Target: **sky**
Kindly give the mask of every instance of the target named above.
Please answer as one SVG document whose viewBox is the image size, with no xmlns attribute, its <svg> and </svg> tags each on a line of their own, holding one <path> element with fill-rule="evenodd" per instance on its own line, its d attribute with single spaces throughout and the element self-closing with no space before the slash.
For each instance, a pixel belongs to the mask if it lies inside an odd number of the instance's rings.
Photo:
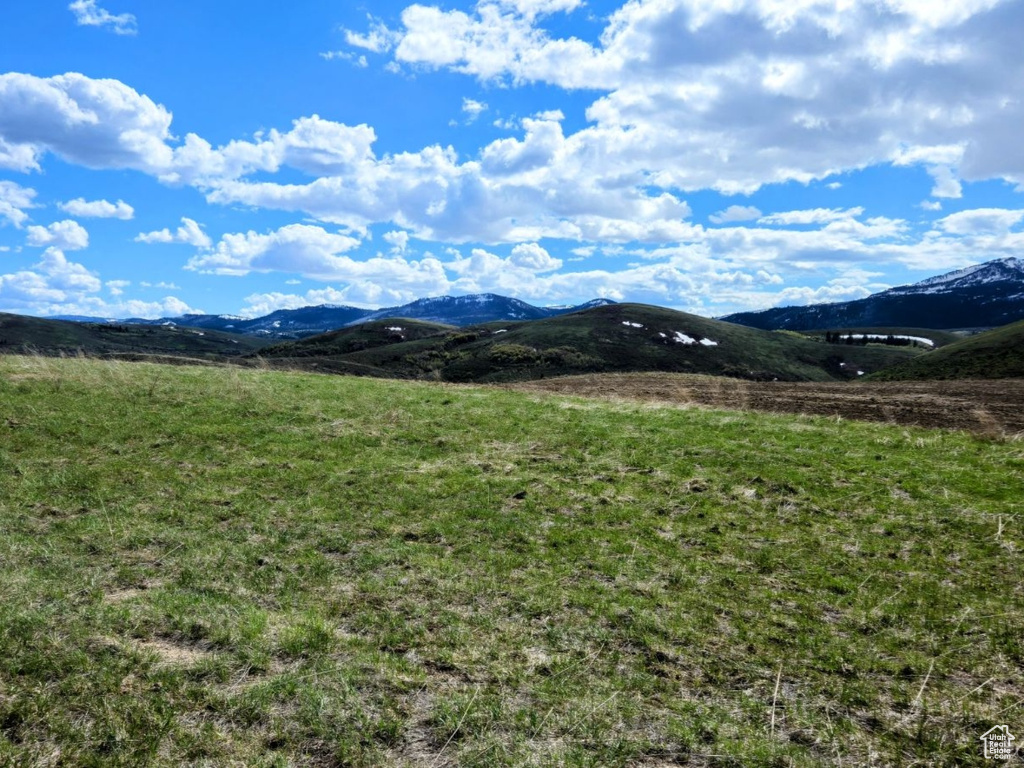
<svg viewBox="0 0 1024 768">
<path fill-rule="evenodd" d="M 0 7 L 0 311 L 40 316 L 158 317 L 200 312 L 257 316 L 278 309 L 328 303 L 378 308 L 432 296 L 494 292 L 541 305 L 575 304 L 599 297 L 661 305 L 712 317 L 743 310 L 852 299 L 986 260 L 1024 254 L 1024 0 L 447 0 L 443 3 L 211 0 L 33 0 Z"/>
</svg>

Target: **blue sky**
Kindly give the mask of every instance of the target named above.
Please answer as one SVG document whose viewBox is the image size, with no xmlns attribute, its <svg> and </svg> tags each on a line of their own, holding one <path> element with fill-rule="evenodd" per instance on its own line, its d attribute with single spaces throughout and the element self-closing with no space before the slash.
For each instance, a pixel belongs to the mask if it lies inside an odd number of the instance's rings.
<svg viewBox="0 0 1024 768">
<path fill-rule="evenodd" d="M 576 303 L 600 296 L 665 305 L 708 316 L 771 306 L 851 299 L 980 261 L 1024 254 L 1024 53 L 1017 37 L 1024 26 L 1024 2 L 992 0 L 485 0 L 444 4 L 223 1 L 36 0 L 0 10 L 0 310 L 35 315 L 160 316 L 195 311 L 252 315 L 313 303 L 393 306 L 426 296 L 496 292 L 542 305 Z"/>
</svg>

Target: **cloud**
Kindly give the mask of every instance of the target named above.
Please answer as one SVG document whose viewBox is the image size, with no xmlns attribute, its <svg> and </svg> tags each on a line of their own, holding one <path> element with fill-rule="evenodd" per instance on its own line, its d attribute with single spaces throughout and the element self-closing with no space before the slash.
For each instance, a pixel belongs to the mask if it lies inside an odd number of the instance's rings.
<svg viewBox="0 0 1024 768">
<path fill-rule="evenodd" d="M 367 68 L 369 63 L 365 55 L 357 55 L 351 52 L 343 51 L 330 51 L 319 53 L 320 57 L 327 61 L 338 60 L 343 60 L 351 62 L 355 66 L 359 68 Z"/>
<path fill-rule="evenodd" d="M 495 141 L 483 150 L 480 161 L 461 161 L 452 147 L 431 146 L 419 151 L 377 157 L 371 149 L 373 134 L 318 120 L 318 136 L 334 132 L 350 141 L 358 136 L 362 143 L 344 145 L 351 149 L 334 169 L 321 160 L 322 170 L 331 172 L 302 185 L 242 179 L 213 181 L 207 199 L 222 204 L 236 203 L 303 213 L 359 231 L 373 223 L 390 222 L 404 228 L 420 239 L 450 242 L 514 243 L 550 237 L 627 242 L 634 239 L 661 241 L 677 239 L 688 231 L 689 206 L 670 192 L 652 194 L 636 185 L 643 178 L 608 179 L 593 175 L 593 159 L 576 155 L 557 122 L 525 119 L 526 136 Z"/>
<path fill-rule="evenodd" d="M 79 26 L 86 26 L 109 27 L 112 32 L 121 35 L 137 35 L 137 22 L 134 15 L 127 13 L 115 15 L 96 5 L 96 0 L 76 0 L 67 7 L 72 11 Z"/>
<path fill-rule="evenodd" d="M 212 246 L 212 241 L 197 222 L 187 217 L 181 217 L 182 225 L 173 233 L 168 229 L 139 234 L 134 241 L 149 244 L 185 244 L 200 248 L 208 248 Z"/>
<path fill-rule="evenodd" d="M 254 142 L 233 141 L 217 149 L 196 134 L 188 134 L 182 146 L 174 148 L 172 161 L 158 173 L 167 183 L 189 183 L 204 187 L 217 187 L 229 181 L 260 171 L 275 173 L 285 164 L 316 178 L 350 173 L 363 167 L 372 160 L 372 145 L 377 138 L 374 130 L 366 125 L 351 126 L 322 119 L 317 115 L 294 120 L 291 130 L 283 133 L 275 129 L 256 135 Z"/>
<path fill-rule="evenodd" d="M 719 224 L 743 221 L 756 220 L 762 216 L 762 212 L 754 206 L 745 206 L 733 205 L 724 210 L 709 216 L 709 220 L 714 223 Z"/>
<path fill-rule="evenodd" d="M 937 229 L 943 232 L 955 235 L 1002 234 L 1007 233 L 1024 219 L 1024 210 L 992 209 L 975 209 L 952 214 L 934 222 Z"/>
<path fill-rule="evenodd" d="M 58 204 L 58 208 L 72 215 L 82 218 L 115 218 L 123 220 L 131 220 L 134 216 L 134 208 L 120 199 L 115 204 L 104 200 L 88 202 L 82 197 L 77 199 Z"/>
<path fill-rule="evenodd" d="M 187 269 L 204 273 L 241 276 L 254 272 L 286 272 L 326 281 L 356 281 L 376 277 L 380 279 L 393 279 L 400 282 L 419 270 L 439 272 L 432 260 L 409 262 L 399 259 L 372 258 L 365 261 L 358 261 L 343 255 L 359 246 L 361 241 L 349 235 L 330 232 L 320 227 L 294 223 L 264 235 L 251 231 L 246 233 L 226 234 L 210 252 L 195 256 L 188 262 Z"/>
<path fill-rule="evenodd" d="M 384 306 L 396 306 L 409 303 L 425 295 L 441 295 L 448 292 L 447 288 L 426 293 L 420 293 L 406 287 L 363 280 L 358 280 L 342 288 L 329 287 L 310 290 L 303 294 L 286 294 L 278 292 L 252 294 L 245 299 L 245 305 L 239 313 L 246 317 L 255 317 L 268 314 L 279 309 L 290 309 L 327 304 L 378 308 Z"/>
<path fill-rule="evenodd" d="M 858 217 L 864 213 L 864 209 L 860 207 L 849 209 L 827 209 L 821 208 L 786 212 L 767 215 L 759 219 L 760 224 L 791 226 L 796 225 L 817 225 L 840 221 L 847 221 Z"/>
<path fill-rule="evenodd" d="M 391 245 L 396 253 L 404 253 L 407 249 L 409 241 L 409 234 L 404 231 L 392 231 L 384 234 L 383 239 Z"/>
<path fill-rule="evenodd" d="M 560 12 L 570 12 L 584 5 L 584 0 L 499 0 L 501 5 L 513 9 L 527 17 L 531 17 L 539 15 L 548 15 Z"/>
<path fill-rule="evenodd" d="M 359 269 L 359 263 L 338 255 L 356 248 L 361 241 L 347 235 L 332 233 L 314 225 L 293 224 L 267 234 L 252 232 L 225 235 L 211 252 L 194 257 L 188 262 L 187 269 L 204 273 L 241 276 L 254 271 L 261 272 L 279 271 L 297 273 L 325 280 L 335 279 L 350 269 Z"/>
<path fill-rule="evenodd" d="M 573 137 L 579 143 L 653 175 L 664 188 L 750 193 L 766 184 L 791 181 L 805 182 L 888 162 L 940 167 L 971 180 L 997 177 L 1024 184 L 1024 147 L 1014 137 L 1024 115 L 1024 57 L 1015 32 L 1024 20 L 1024 8 L 1009 0 L 980 0 L 965 3 L 879 2 L 852 0 L 839 4 L 810 1 L 789 4 L 756 0 L 710 3 L 700 0 L 633 0 L 612 13 L 598 43 L 558 37 L 537 23 L 536 10 L 568 10 L 576 4 L 479 1 L 471 12 L 411 4 L 403 11 L 393 51 L 395 62 L 419 68 L 443 69 L 510 86 L 533 83 L 603 92 L 586 113 L 592 124 Z M 938 188 L 951 192 L 951 182 Z"/>
<path fill-rule="evenodd" d="M 370 28 L 368 32 L 363 34 L 350 30 L 345 30 L 346 43 L 351 46 L 359 48 L 375 53 L 380 53 L 391 49 L 396 41 L 397 37 L 384 23 L 369 16 Z"/>
<path fill-rule="evenodd" d="M 110 280 L 105 283 L 97 275 L 80 264 L 69 261 L 60 249 L 51 247 L 44 252 L 40 261 L 26 270 L 0 275 L 0 311 L 40 316 L 59 315 L 81 315 L 105 317 L 139 317 L 152 318 L 202 312 L 175 297 L 169 296 L 157 301 L 144 301 L 121 298 L 131 282 L 123 280 Z M 105 285 L 115 301 L 108 301 L 99 295 Z"/>
<path fill-rule="evenodd" d="M 536 243 L 517 244 L 513 249 L 508 261 L 511 265 L 537 273 L 554 271 L 562 267 L 562 261 L 551 257 L 548 251 Z"/>
<path fill-rule="evenodd" d="M 68 261 L 62 251 L 57 248 L 48 248 L 43 255 L 41 261 L 27 270 L 9 274 L 0 275 L 0 308 L 4 311 L 22 312 L 76 301 L 84 295 L 97 292 L 101 289 L 102 283 L 96 276 L 81 265 Z"/>
<path fill-rule="evenodd" d="M 14 182 L 0 180 L 0 225 L 8 222 L 20 229 L 29 217 L 25 210 L 35 207 L 33 201 L 36 196 L 35 190 L 23 187 Z"/>
<path fill-rule="evenodd" d="M 463 98 L 462 111 L 468 115 L 468 121 L 473 122 L 484 112 L 488 110 L 488 104 L 469 98 Z"/>
<path fill-rule="evenodd" d="M 27 228 L 27 244 L 36 247 L 52 248 L 61 251 L 86 249 L 89 244 L 89 234 L 81 225 L 72 220 L 65 220 L 45 226 L 31 226 Z"/>
<path fill-rule="evenodd" d="M 105 285 L 112 296 L 120 296 L 124 294 L 124 289 L 130 286 L 132 282 L 125 280 L 112 280 L 106 281 Z"/>
<path fill-rule="evenodd" d="M 151 283 L 143 280 L 139 285 L 143 288 L 154 288 L 164 290 L 180 290 L 180 286 L 170 282 L 165 282 L 163 281 L 155 283 Z"/>
<path fill-rule="evenodd" d="M 40 160 L 45 153 L 51 152 L 70 162 L 91 168 L 131 168 L 155 174 L 166 172 L 173 163 L 173 151 L 167 144 L 172 116 L 166 109 L 117 80 L 97 80 L 75 73 L 43 78 L 17 73 L 0 74 L 0 167 L 25 172 L 40 169 Z"/>
<path fill-rule="evenodd" d="M 928 172 L 933 178 L 935 183 L 930 195 L 934 197 L 955 199 L 962 197 L 962 186 L 959 180 L 956 176 L 952 168 L 944 166 L 934 166 L 928 168 Z"/>
</svg>

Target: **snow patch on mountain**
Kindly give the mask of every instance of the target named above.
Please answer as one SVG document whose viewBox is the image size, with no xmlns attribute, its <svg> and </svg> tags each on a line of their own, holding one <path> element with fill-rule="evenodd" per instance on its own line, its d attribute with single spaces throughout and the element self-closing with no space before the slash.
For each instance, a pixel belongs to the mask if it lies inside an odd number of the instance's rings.
<svg viewBox="0 0 1024 768">
<path fill-rule="evenodd" d="M 890 296 L 911 295 L 925 295 L 947 293 L 957 289 L 977 286 L 1006 281 L 1024 281 L 1024 260 L 1014 257 L 1009 257 L 972 266 L 923 280 L 915 284 L 893 288 L 882 293 Z"/>
</svg>

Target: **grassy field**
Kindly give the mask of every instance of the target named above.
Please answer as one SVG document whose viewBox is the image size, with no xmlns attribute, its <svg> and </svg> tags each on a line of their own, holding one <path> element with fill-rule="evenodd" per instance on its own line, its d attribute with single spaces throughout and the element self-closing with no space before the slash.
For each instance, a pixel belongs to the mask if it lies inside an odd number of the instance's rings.
<svg viewBox="0 0 1024 768">
<path fill-rule="evenodd" d="M 997 723 L 1024 732 L 1023 442 L 829 419 L 663 407 L 469 387 L 238 369 L 198 368 L 0 356 L 0 765 L 641 766 L 982 765 L 979 736 Z"/>
</svg>

